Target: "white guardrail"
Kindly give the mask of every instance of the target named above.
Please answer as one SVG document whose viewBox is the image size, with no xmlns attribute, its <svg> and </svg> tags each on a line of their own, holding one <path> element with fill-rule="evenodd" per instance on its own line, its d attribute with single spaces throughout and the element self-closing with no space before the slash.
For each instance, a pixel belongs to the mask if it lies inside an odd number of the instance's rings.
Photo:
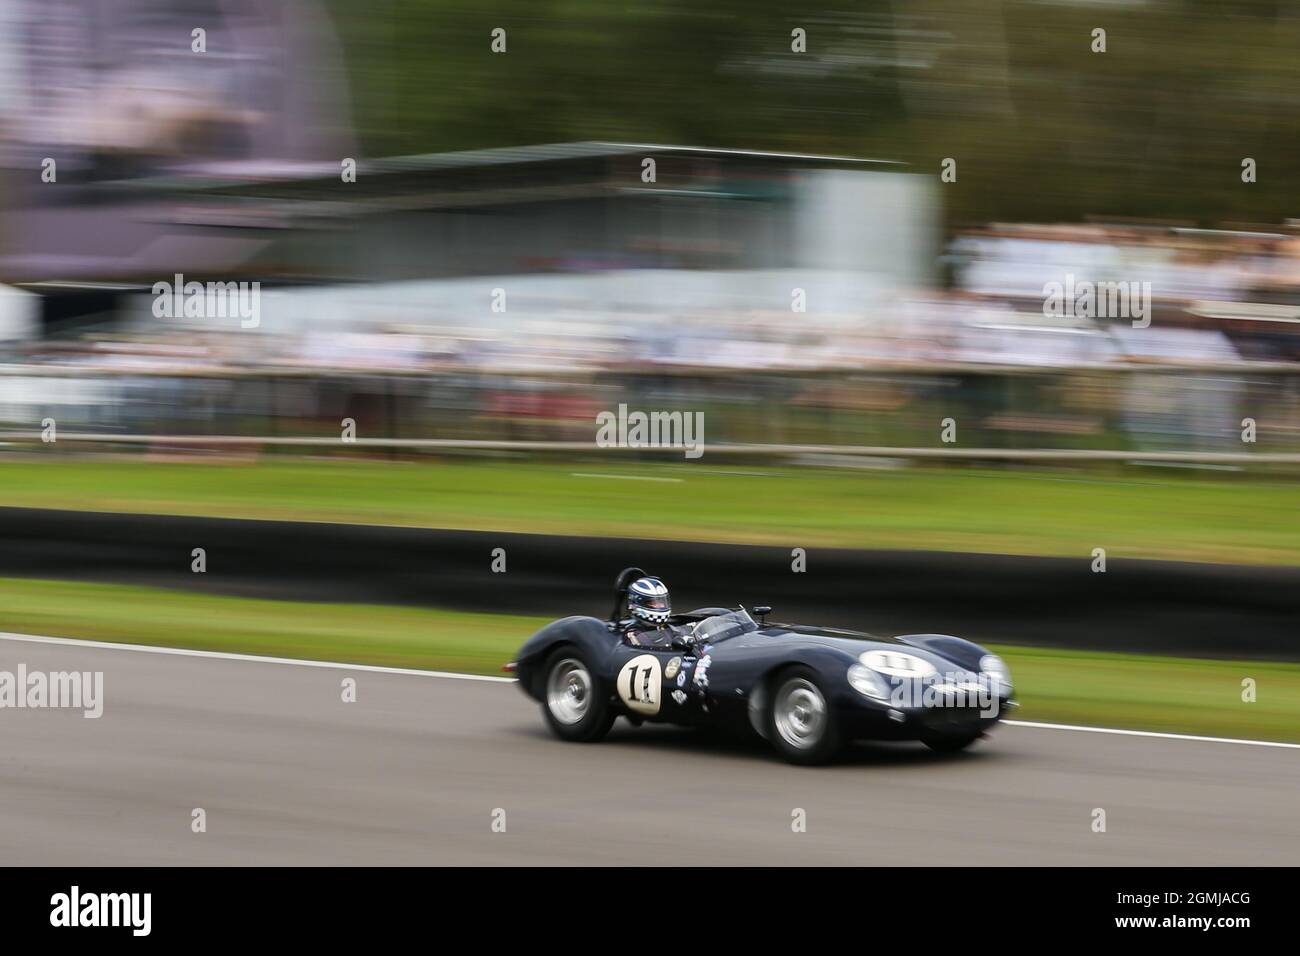
<svg viewBox="0 0 1300 956">
<path fill-rule="evenodd" d="M 781 456 L 822 455 L 904 459 L 1187 463 L 1210 464 L 1300 464 L 1300 453 L 1054 449 L 957 448 L 790 444 L 707 444 L 704 452 L 709 455 L 750 456 Z M 614 452 L 658 453 L 681 457 L 681 447 L 633 448 L 600 448 L 591 441 L 556 441 L 365 438 L 345 441 L 336 436 L 267 436 L 58 433 L 56 444 L 83 443 L 185 447 L 241 447 L 266 446 L 434 450 L 609 453 Z M 43 444 L 41 433 L 37 431 L 0 432 L 0 443 Z"/>
</svg>

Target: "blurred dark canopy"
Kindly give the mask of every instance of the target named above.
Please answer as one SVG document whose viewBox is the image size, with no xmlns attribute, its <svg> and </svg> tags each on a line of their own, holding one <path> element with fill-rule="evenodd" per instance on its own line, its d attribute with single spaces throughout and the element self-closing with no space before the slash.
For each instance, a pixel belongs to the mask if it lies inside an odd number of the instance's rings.
<svg viewBox="0 0 1300 956">
<path fill-rule="evenodd" d="M 1296 215 L 1293 184 L 1299 180 L 1300 3 L 1293 1 L 1079 3 L 976 0 L 798 3 L 763 0 L 641 0 L 497 0 L 485 3 L 438 0 L 328 0 L 343 42 L 364 156 L 392 155 L 575 140 L 654 142 L 842 154 L 903 160 L 937 174 L 943 157 L 958 159 L 958 182 L 944 187 L 949 222 L 1001 220 L 1066 221 L 1090 216 L 1180 220 L 1199 223 L 1274 222 Z M 1246 156 L 1258 162 L 1258 183 L 1243 184 L 1240 164 Z M 806 30 L 807 53 L 791 52 L 791 31 Z M 491 31 L 506 29 L 506 53 L 491 52 Z M 1092 52 L 1096 28 L 1105 29 L 1106 53 Z"/>
</svg>

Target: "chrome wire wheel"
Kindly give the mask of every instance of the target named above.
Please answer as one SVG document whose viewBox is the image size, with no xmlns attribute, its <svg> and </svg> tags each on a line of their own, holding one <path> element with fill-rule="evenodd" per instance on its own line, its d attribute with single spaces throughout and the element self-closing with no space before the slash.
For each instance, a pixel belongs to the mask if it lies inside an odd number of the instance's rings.
<svg viewBox="0 0 1300 956">
<path fill-rule="evenodd" d="M 827 727 L 827 709 L 825 700 L 818 688 L 810 680 L 800 677 L 791 679 L 782 684 L 776 695 L 773 706 L 773 721 L 776 731 L 788 745 L 799 750 L 812 750 L 820 743 Z"/>
<path fill-rule="evenodd" d="M 584 664 L 575 658 L 565 658 L 555 664 L 550 673 L 547 684 L 547 705 L 550 712 L 557 721 L 566 725 L 578 724 L 586 715 L 592 702 L 592 678 Z"/>
</svg>

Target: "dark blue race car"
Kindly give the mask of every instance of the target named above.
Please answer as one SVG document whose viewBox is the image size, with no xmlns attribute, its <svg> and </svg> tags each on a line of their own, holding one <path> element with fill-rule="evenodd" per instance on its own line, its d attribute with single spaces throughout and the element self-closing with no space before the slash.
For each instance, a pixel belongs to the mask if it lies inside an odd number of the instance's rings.
<svg viewBox="0 0 1300 956">
<path fill-rule="evenodd" d="M 639 640 L 623 619 L 629 582 L 645 573 L 633 567 L 619 576 L 610 620 L 580 615 L 555 621 L 530 638 L 507 669 L 517 675 L 522 691 L 539 702 L 550 728 L 565 741 L 601 740 L 619 715 L 637 725 L 647 721 L 692 726 L 707 725 L 758 733 L 791 763 L 812 764 L 829 761 L 846 742 L 863 739 L 918 740 L 939 751 L 964 749 L 994 726 L 1014 704 L 1010 674 L 1001 659 L 972 642 L 948 635 L 922 634 L 882 637 L 854 631 L 765 622 L 772 608 L 754 607 L 758 620 L 743 608 L 709 607 L 670 616 L 650 644 Z"/>
</svg>

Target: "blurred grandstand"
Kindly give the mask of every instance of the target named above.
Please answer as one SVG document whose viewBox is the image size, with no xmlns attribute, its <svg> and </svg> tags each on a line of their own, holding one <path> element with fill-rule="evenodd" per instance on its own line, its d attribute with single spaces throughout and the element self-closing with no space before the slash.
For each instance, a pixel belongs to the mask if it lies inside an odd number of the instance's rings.
<svg viewBox="0 0 1300 956">
<path fill-rule="evenodd" d="M 339 172 L 356 150 L 337 40 L 324 10 L 306 1 L 269 20 L 251 4 L 128 4 L 134 15 L 107 16 L 97 3 L 12 6 L 1 54 L 5 225 L 0 250 L 0 430 L 35 435 L 47 416 L 67 432 L 113 435 L 334 435 L 345 417 L 367 438 L 587 441 L 596 410 L 628 405 L 705 411 L 712 443 L 937 446 L 941 418 L 961 420 L 963 447 L 1241 453 L 1242 418 L 1258 421 L 1260 453 L 1300 451 L 1300 233 L 1292 221 L 1263 226 L 1105 220 L 1059 225 L 997 224 L 945 228 L 938 177 L 895 164 L 802 153 L 580 141 L 357 161 L 355 183 Z M 259 282 L 262 296 L 256 329 L 214 316 L 157 318 L 153 287 L 179 274 L 187 281 Z M 1145 281 L 1153 291 L 1148 328 L 1123 318 L 1048 315 L 1045 287 L 1068 278 L 1092 282 Z M 179 41 L 202 19 L 214 54 L 195 59 Z M 38 175 L 48 156 L 59 157 L 56 183 Z M 119 61 L 155 63 L 145 71 L 117 68 Z"/>
</svg>

